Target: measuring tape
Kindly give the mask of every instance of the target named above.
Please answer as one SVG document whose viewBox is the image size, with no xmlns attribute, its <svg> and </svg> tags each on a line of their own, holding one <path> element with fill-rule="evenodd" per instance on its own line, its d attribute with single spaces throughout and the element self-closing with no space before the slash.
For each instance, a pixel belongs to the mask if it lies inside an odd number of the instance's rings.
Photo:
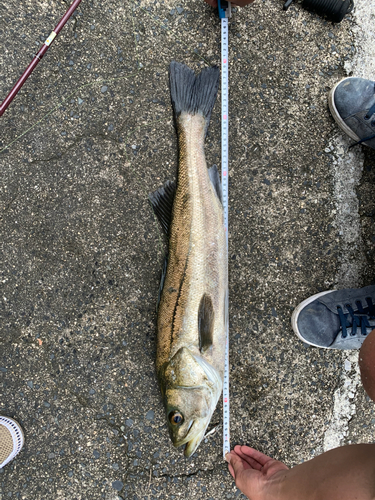
<svg viewBox="0 0 375 500">
<path fill-rule="evenodd" d="M 221 154 L 222 164 L 221 168 L 222 194 L 224 214 L 224 223 L 226 236 L 227 250 L 228 248 L 228 177 L 229 173 L 228 168 L 228 70 L 228 18 L 231 17 L 231 3 L 223 0 L 218 0 L 218 10 L 221 21 L 221 113 Z M 230 452 L 230 424 L 229 391 L 229 319 L 226 328 L 226 339 L 223 390 L 223 457 Z M 229 318 L 228 312 L 228 300 L 226 303 L 226 317 Z"/>
</svg>

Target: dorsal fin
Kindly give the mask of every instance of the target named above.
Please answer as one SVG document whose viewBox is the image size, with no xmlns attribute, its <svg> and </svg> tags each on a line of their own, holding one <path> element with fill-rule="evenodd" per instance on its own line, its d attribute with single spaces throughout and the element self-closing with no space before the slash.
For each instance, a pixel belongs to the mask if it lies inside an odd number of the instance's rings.
<svg viewBox="0 0 375 500">
<path fill-rule="evenodd" d="M 209 176 L 216 193 L 221 203 L 222 203 L 222 189 L 220 177 L 218 171 L 217 167 L 214 163 L 214 165 L 208 169 Z"/>
<path fill-rule="evenodd" d="M 199 348 L 201 352 L 204 352 L 212 346 L 213 342 L 214 313 L 212 301 L 210 295 L 204 294 L 201 299 L 198 312 L 198 321 L 199 343 Z"/>
<path fill-rule="evenodd" d="M 153 193 L 149 194 L 149 199 L 156 215 L 163 228 L 164 232 L 168 235 L 171 220 L 173 203 L 175 195 L 176 187 L 176 183 L 173 181 L 167 181 L 163 186 Z"/>
</svg>

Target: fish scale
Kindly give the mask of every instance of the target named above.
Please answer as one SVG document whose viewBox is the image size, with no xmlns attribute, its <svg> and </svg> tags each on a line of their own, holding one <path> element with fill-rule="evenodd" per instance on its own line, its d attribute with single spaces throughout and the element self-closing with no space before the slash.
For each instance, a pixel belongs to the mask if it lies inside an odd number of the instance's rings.
<svg viewBox="0 0 375 500">
<path fill-rule="evenodd" d="M 214 267 L 216 263 L 215 258 L 220 246 L 216 235 L 212 238 L 215 248 L 213 255 L 214 262 L 210 265 L 212 249 L 207 248 L 205 235 L 213 232 L 212 228 L 217 226 L 222 209 L 210 181 L 203 151 L 204 129 L 205 124 L 202 116 L 197 115 L 193 117 L 180 115 L 178 128 L 180 152 L 178 182 L 173 210 L 169 244 L 170 268 L 164 286 L 166 291 L 163 295 L 158 324 L 158 338 L 163 347 L 159 349 L 158 360 L 159 367 L 184 345 L 198 346 L 197 327 L 197 313 L 200 301 L 204 293 L 211 295 L 218 311 L 223 307 L 217 296 L 218 279 Z M 217 211 L 212 212 L 212 206 L 215 202 Z M 172 320 L 171 324 L 171 309 L 173 309 Z M 207 281 L 213 281 L 210 286 Z"/>
<path fill-rule="evenodd" d="M 179 164 L 176 190 L 172 189 L 173 183 L 169 182 L 150 197 L 154 210 L 169 238 L 168 262 L 162 278 L 162 289 L 158 312 L 157 371 L 166 410 L 168 426 L 173 443 L 176 447 L 185 444 L 185 456 L 191 456 L 203 438 L 222 391 L 224 372 L 227 291 L 228 285 L 227 266 L 228 262 L 220 179 L 216 166 L 207 169 L 204 151 L 204 143 L 211 113 L 218 90 L 220 74 L 218 67 L 206 68 L 197 76 L 185 65 L 173 61 L 170 71 L 171 95 L 178 135 L 179 155 Z M 165 211 L 174 196 L 171 218 Z"/>
</svg>

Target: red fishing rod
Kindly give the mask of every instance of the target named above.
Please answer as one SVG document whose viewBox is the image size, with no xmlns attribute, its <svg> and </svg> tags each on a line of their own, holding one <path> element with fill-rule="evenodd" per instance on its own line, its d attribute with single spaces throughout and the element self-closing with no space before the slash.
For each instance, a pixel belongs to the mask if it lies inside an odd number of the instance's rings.
<svg viewBox="0 0 375 500">
<path fill-rule="evenodd" d="M 82 0 L 74 0 L 74 1 L 57 25 L 46 40 L 39 51 L 35 56 L 25 71 L 10 92 L 3 102 L 0 106 L 0 116 L 2 116 L 5 111 L 8 107 L 23 85 L 32 72 L 44 55 L 54 40 L 66 23 L 78 6 Z"/>
</svg>

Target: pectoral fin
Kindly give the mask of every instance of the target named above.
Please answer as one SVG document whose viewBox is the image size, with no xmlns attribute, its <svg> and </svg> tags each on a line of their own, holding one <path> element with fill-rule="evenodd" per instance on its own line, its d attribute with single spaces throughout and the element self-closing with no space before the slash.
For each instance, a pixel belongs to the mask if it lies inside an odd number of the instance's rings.
<svg viewBox="0 0 375 500">
<path fill-rule="evenodd" d="M 201 352 L 205 352 L 212 346 L 213 342 L 214 315 L 214 311 L 212 301 L 209 295 L 204 294 L 201 299 L 198 312 L 198 320 L 199 342 L 199 348 Z"/>
</svg>

